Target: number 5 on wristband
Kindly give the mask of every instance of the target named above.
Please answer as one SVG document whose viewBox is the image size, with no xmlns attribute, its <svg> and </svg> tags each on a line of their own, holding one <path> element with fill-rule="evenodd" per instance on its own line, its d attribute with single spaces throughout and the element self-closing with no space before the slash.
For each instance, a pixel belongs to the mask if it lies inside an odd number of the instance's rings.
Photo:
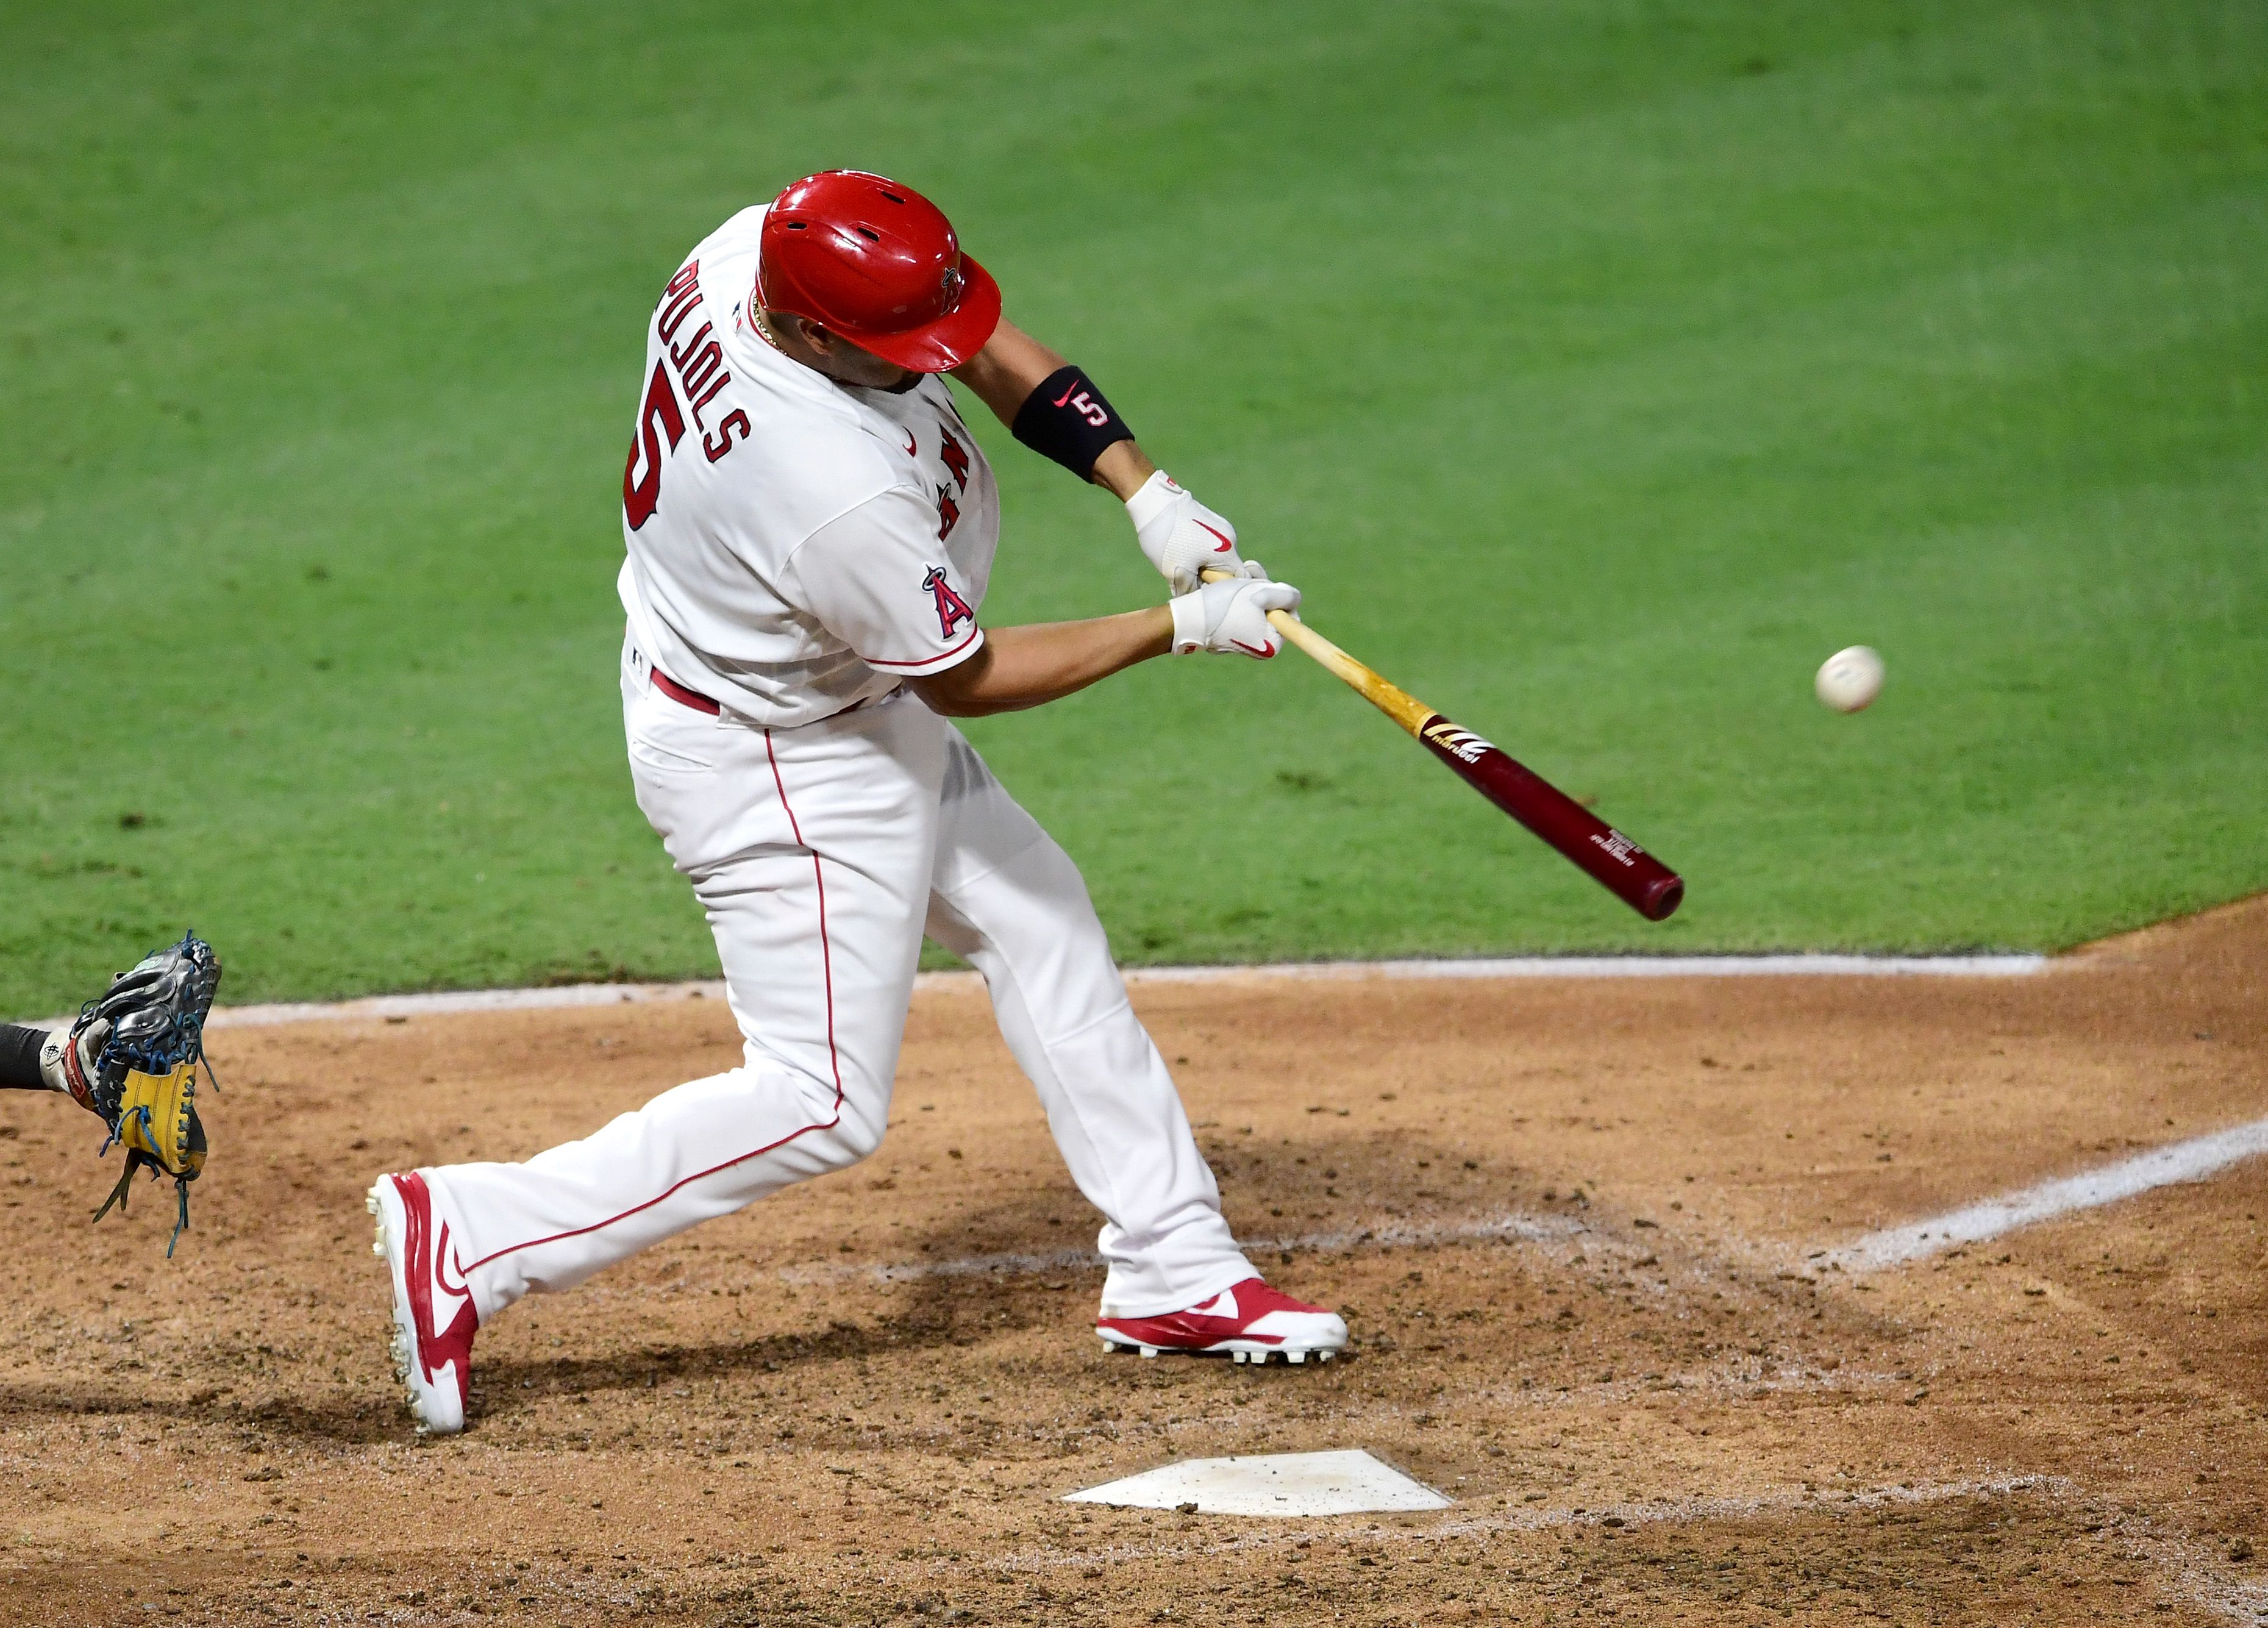
<svg viewBox="0 0 2268 1628">
<path fill-rule="evenodd" d="M 1016 439 L 1065 468 L 1084 481 L 1091 481 L 1096 460 L 1115 443 L 1133 438 L 1133 433 L 1100 391 L 1076 366 L 1067 365 L 1049 375 L 1026 399 L 1010 426 Z"/>
</svg>

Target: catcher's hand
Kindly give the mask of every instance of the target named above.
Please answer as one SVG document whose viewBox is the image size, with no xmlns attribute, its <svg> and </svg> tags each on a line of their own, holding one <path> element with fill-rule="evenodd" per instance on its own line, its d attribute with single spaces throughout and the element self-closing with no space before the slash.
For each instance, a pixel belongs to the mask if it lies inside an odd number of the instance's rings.
<svg viewBox="0 0 2268 1628">
<path fill-rule="evenodd" d="M 69 1031 L 54 1035 L 42 1055 L 42 1067 L 55 1083 L 104 1121 L 110 1133 L 102 1152 L 114 1141 L 127 1148 L 125 1170 L 94 1218 L 98 1222 L 115 1204 L 122 1212 L 132 1177 L 144 1166 L 175 1178 L 180 1205 L 168 1256 L 188 1222 L 188 1184 L 201 1174 L 209 1147 L 195 1101 L 196 1065 L 204 1060 L 202 1032 L 223 971 L 210 945 L 188 932 L 180 943 L 152 954 L 117 979 L 102 997 L 88 1002 Z"/>
</svg>

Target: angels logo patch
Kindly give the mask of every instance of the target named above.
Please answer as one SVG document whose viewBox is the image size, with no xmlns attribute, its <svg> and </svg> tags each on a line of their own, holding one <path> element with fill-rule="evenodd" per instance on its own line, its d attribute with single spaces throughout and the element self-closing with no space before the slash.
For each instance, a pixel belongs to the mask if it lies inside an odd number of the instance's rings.
<svg viewBox="0 0 2268 1628">
<path fill-rule="evenodd" d="M 940 622 L 940 637 L 950 640 L 960 622 L 974 622 L 974 612 L 951 585 L 943 566 L 930 565 L 923 580 L 922 588 L 932 595 L 933 604 Z"/>
</svg>

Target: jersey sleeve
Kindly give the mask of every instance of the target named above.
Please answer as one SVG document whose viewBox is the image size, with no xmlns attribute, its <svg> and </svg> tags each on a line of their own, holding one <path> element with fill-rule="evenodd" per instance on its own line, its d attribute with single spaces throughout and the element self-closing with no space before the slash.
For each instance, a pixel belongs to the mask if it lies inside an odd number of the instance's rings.
<svg viewBox="0 0 2268 1628">
<path fill-rule="evenodd" d="M 917 675 L 944 671 L 976 652 L 983 639 L 968 590 L 936 537 L 938 514 L 935 505 L 916 488 L 891 487 L 822 526 L 792 553 L 784 586 L 799 604 L 870 666 L 887 673 Z"/>
</svg>

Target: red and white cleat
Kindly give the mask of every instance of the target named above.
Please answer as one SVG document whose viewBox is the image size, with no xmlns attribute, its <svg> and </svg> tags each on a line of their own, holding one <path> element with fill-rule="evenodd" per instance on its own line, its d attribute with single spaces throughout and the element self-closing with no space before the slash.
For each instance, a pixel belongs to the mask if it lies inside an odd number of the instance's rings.
<svg viewBox="0 0 2268 1628">
<path fill-rule="evenodd" d="M 1235 1362 L 1265 1363 L 1277 1354 L 1291 1364 L 1329 1360 L 1347 1344 L 1347 1327 L 1336 1313 L 1291 1299 L 1256 1277 L 1241 1281 L 1202 1305 L 1166 1315 L 1138 1319 L 1098 1318 L 1095 1330 L 1108 1351 L 1135 1350 L 1146 1359 L 1166 1352 L 1197 1354 L 1228 1354 Z"/>
<path fill-rule="evenodd" d="M 377 1221 L 373 1253 L 386 1259 L 390 1272 L 394 1330 L 390 1352 L 420 1433 L 456 1433 L 464 1428 L 468 1399 L 470 1353 L 479 1318 L 457 1258 L 448 1220 L 437 1215 L 431 1191 L 423 1176 L 414 1172 L 385 1175 L 369 1190 L 367 1207 Z"/>
</svg>

